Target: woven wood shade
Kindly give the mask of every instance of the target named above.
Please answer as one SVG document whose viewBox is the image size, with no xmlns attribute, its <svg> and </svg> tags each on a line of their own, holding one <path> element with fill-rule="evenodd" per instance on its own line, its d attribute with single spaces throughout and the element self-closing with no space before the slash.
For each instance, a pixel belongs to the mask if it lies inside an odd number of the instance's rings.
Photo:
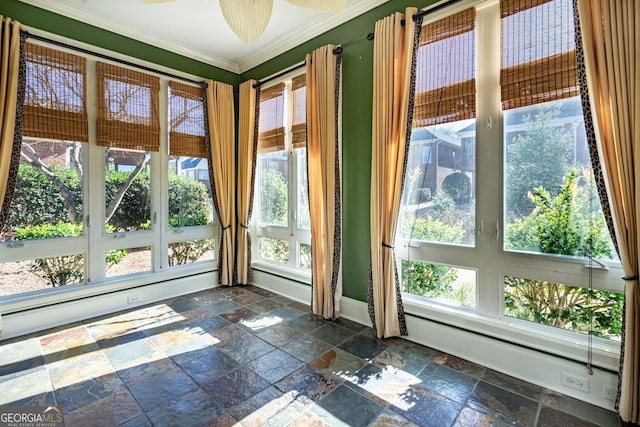
<svg viewBox="0 0 640 427">
<path fill-rule="evenodd" d="M 260 121 L 259 125 L 258 146 L 258 154 L 284 150 L 285 146 L 284 107 L 284 83 L 260 90 L 260 111 L 259 115 Z"/>
<path fill-rule="evenodd" d="M 303 74 L 292 79 L 293 118 L 292 125 L 292 143 L 293 149 L 306 147 L 307 140 L 306 123 L 306 74 Z"/>
<path fill-rule="evenodd" d="M 416 76 L 416 88 L 413 127 L 420 127 L 451 122 L 475 117 L 476 112 L 475 85 L 475 9 L 471 8 L 425 25 L 421 28 L 420 43 L 417 56 Z"/>
<path fill-rule="evenodd" d="M 25 46 L 26 65 L 30 76 L 26 83 L 24 111 L 24 122 L 23 135 L 27 137 L 55 139 L 82 142 L 88 142 L 88 124 L 86 108 L 86 60 L 82 57 L 27 42 Z"/>
<path fill-rule="evenodd" d="M 503 110 L 527 106 L 549 101 L 558 100 L 579 95 L 579 88 L 577 78 L 572 8 L 566 4 L 569 0 L 502 0 L 500 4 L 502 20 L 502 66 L 500 79 Z"/>
<path fill-rule="evenodd" d="M 169 154 L 173 156 L 182 156 L 189 157 L 208 158 L 208 154 L 205 146 L 205 129 L 204 104 L 205 92 L 203 87 L 196 87 L 172 81 L 168 84 L 170 89 L 169 102 Z"/>
<path fill-rule="evenodd" d="M 97 143 L 101 146 L 148 151 L 159 151 L 160 131 L 158 110 L 159 98 L 159 79 L 154 76 L 109 64 L 97 62 L 98 95 L 100 99 L 98 106 Z"/>
</svg>

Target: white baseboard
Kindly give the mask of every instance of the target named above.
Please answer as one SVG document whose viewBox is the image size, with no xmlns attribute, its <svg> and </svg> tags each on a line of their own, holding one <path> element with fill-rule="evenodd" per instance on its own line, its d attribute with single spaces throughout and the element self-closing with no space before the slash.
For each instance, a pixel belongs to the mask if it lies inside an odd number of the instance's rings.
<svg viewBox="0 0 640 427">
<path fill-rule="evenodd" d="M 47 329 L 54 327 L 128 309 L 171 298 L 212 288 L 217 286 L 217 272 L 215 271 L 143 286 L 106 294 L 84 298 L 9 314 L 2 315 L 3 326 L 1 340 L 7 339 Z"/>
<path fill-rule="evenodd" d="M 588 374 L 584 365 L 532 349 L 498 340 L 462 329 L 407 314 L 406 318 L 409 335 L 406 339 L 473 362 L 494 370 L 606 409 L 613 410 L 614 401 L 604 399 L 604 389 L 617 387 L 617 375 L 608 371 L 597 369 L 593 369 L 593 375 Z M 266 273 L 254 271 L 253 283 L 257 286 L 305 303 L 310 302 L 311 290 L 309 286 Z M 341 303 L 341 315 L 346 318 L 371 327 L 367 303 L 342 296 Z M 561 385 L 561 372 L 588 379 L 590 391 L 586 392 Z"/>
</svg>

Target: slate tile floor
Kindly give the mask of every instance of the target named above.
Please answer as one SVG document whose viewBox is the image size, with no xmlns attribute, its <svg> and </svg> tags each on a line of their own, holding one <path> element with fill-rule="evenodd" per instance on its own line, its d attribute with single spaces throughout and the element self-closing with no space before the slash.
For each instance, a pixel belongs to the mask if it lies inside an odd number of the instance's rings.
<svg viewBox="0 0 640 427">
<path fill-rule="evenodd" d="M 311 315 L 307 306 L 253 286 L 218 288 L 10 340 L 0 342 L 0 405 L 59 405 L 65 413 L 66 426 L 264 426 L 512 426 L 618 426 L 618 417 L 613 413 L 403 339 L 374 340 L 371 329 L 343 318 L 330 323 Z"/>
</svg>

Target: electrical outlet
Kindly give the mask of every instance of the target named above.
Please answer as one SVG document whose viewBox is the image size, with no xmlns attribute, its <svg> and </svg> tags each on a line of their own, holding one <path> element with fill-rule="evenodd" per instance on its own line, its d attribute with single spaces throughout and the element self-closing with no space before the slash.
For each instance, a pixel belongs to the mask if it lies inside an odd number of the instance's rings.
<svg viewBox="0 0 640 427">
<path fill-rule="evenodd" d="M 132 295 L 127 298 L 127 304 L 135 304 L 141 302 L 142 300 L 141 296 L 138 294 L 134 295 Z"/>
<path fill-rule="evenodd" d="M 561 372 L 561 383 L 565 386 L 573 388 L 585 392 L 589 393 L 589 388 L 588 379 L 564 372 Z"/>
<path fill-rule="evenodd" d="M 613 387 L 605 386 L 603 388 L 603 398 L 610 401 L 615 401 L 615 400 L 617 396 L 617 389 Z"/>
</svg>

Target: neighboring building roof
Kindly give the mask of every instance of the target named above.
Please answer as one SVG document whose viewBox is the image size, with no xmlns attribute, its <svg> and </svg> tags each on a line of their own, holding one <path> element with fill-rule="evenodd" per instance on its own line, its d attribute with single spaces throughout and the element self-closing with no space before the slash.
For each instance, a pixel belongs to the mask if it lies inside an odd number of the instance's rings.
<svg viewBox="0 0 640 427">
<path fill-rule="evenodd" d="M 204 160 L 205 159 L 199 158 L 198 158 L 191 157 L 187 158 L 181 162 L 181 169 L 192 169 L 197 168 L 200 162 Z"/>
</svg>

